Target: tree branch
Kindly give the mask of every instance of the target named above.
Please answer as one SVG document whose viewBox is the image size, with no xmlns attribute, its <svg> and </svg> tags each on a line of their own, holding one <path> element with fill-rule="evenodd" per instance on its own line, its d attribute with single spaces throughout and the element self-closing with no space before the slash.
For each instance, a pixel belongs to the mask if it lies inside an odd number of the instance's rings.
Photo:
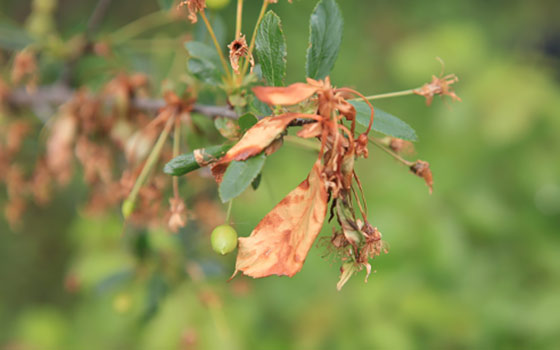
<svg viewBox="0 0 560 350">
<path fill-rule="evenodd" d="M 39 86 L 33 93 L 29 93 L 25 88 L 17 89 L 8 94 L 6 100 L 8 105 L 15 107 L 30 107 L 36 110 L 43 110 L 61 105 L 71 100 L 77 91 L 71 89 L 64 85 L 58 84 L 57 85 Z M 220 116 L 233 119 L 240 117 L 230 107 L 224 106 L 214 106 L 195 104 L 192 111 L 210 117 Z M 142 110 L 155 113 L 166 105 L 164 99 L 134 98 L 132 101 L 132 107 Z M 109 99 L 105 102 L 110 105 L 115 102 L 111 99 Z"/>
</svg>

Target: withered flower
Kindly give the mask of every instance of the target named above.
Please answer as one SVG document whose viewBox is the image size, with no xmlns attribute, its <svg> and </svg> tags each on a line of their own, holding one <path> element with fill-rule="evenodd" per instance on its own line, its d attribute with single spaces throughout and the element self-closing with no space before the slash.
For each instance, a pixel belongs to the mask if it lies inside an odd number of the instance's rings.
<svg viewBox="0 0 560 350">
<path fill-rule="evenodd" d="M 254 65 L 254 60 L 252 55 L 253 54 L 249 55 L 249 51 L 245 35 L 241 35 L 240 37 L 229 44 L 228 47 L 230 51 L 229 52 L 230 63 L 233 69 L 236 74 L 240 74 L 239 67 L 239 60 L 243 57 L 249 60 L 252 68 Z"/>
<path fill-rule="evenodd" d="M 67 184 L 70 180 L 72 173 L 72 163 L 73 147 L 77 131 L 77 122 L 75 117 L 70 114 L 64 114 L 55 120 L 48 140 L 47 141 L 47 148 L 46 159 L 49 169 L 56 179 L 61 184 Z"/>
<path fill-rule="evenodd" d="M 180 228 L 185 227 L 187 221 L 186 208 L 184 201 L 179 198 L 173 197 L 169 199 L 170 209 L 170 216 L 168 222 L 168 227 L 172 233 L 176 233 Z"/>
<path fill-rule="evenodd" d="M 459 81 L 458 77 L 454 74 L 451 74 L 441 77 L 432 76 L 432 80 L 430 83 L 426 83 L 425 85 L 418 89 L 414 90 L 414 93 L 418 95 L 426 97 L 426 105 L 430 106 L 432 102 L 435 95 L 446 96 L 450 96 L 453 101 L 457 101 L 461 102 L 461 98 L 456 95 L 451 86 L 453 84 Z"/>
<path fill-rule="evenodd" d="M 11 79 L 13 83 L 17 85 L 25 80 L 27 81 L 27 89 L 33 90 L 36 86 L 38 78 L 37 71 L 37 65 L 35 57 L 32 52 L 28 50 L 24 50 L 16 54 L 14 61 L 11 73 Z"/>
<path fill-rule="evenodd" d="M 201 12 L 202 10 L 203 12 L 206 7 L 206 1 L 204 0 L 183 0 L 179 5 L 179 7 L 187 6 L 189 12 L 188 17 L 191 22 L 193 24 L 197 22 L 197 13 Z"/>
<path fill-rule="evenodd" d="M 430 195 L 432 193 L 433 189 L 433 185 L 432 172 L 431 172 L 429 163 L 421 160 L 417 160 L 410 168 L 411 171 L 416 175 L 423 178 L 425 180 L 426 184 L 429 188 Z"/>
</svg>

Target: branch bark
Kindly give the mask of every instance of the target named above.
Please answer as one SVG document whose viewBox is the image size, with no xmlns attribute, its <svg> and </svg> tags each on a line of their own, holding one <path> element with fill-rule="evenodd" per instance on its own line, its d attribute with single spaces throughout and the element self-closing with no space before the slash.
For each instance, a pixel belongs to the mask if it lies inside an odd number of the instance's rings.
<svg viewBox="0 0 560 350">
<path fill-rule="evenodd" d="M 58 85 L 39 86 L 32 94 L 23 88 L 15 90 L 8 94 L 6 100 L 8 105 L 15 107 L 30 107 L 36 110 L 44 110 L 48 107 L 59 106 L 71 100 L 77 91 L 71 89 L 64 85 L 56 84 Z M 240 117 L 230 107 L 224 106 L 212 106 L 199 104 L 195 104 L 192 111 L 209 117 L 220 116 L 233 119 Z M 132 107 L 142 110 L 155 113 L 166 105 L 164 99 L 136 98 L 132 100 Z M 110 104 L 114 102 L 109 99 L 105 102 Z"/>
</svg>

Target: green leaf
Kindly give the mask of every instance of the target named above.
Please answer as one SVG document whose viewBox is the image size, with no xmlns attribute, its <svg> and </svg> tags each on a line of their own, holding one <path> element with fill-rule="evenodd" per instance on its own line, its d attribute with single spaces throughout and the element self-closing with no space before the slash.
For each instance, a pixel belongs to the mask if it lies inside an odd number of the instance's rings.
<svg viewBox="0 0 560 350">
<path fill-rule="evenodd" d="M 266 156 L 263 152 L 261 154 L 244 161 L 233 161 L 228 167 L 225 173 L 219 188 L 219 193 L 221 200 L 225 203 L 241 194 L 255 179 L 260 173 L 264 165 Z"/>
<path fill-rule="evenodd" d="M 263 116 L 267 116 L 272 115 L 273 112 L 267 104 L 263 102 L 258 99 L 253 95 L 251 95 L 252 98 L 250 102 L 249 107 L 250 111 L 257 115 Z"/>
<path fill-rule="evenodd" d="M 339 8 L 335 0 L 321 0 L 313 11 L 310 21 L 310 34 L 309 47 L 307 53 L 307 76 L 313 79 L 323 79 L 330 74 L 330 72 L 334 66 L 340 47 L 342 39 L 343 25 L 343 19 Z"/>
<path fill-rule="evenodd" d="M 14 25 L 7 23 L 0 23 L 0 48 L 11 50 L 20 50 L 31 44 L 34 40 L 22 29 Z"/>
<path fill-rule="evenodd" d="M 287 52 L 285 39 L 281 25 L 281 20 L 273 11 L 269 11 L 264 17 L 259 26 L 256 38 L 256 42 L 255 51 L 257 59 L 261 66 L 263 76 L 269 86 L 282 86 L 286 71 L 286 58 Z"/>
<path fill-rule="evenodd" d="M 238 119 L 238 124 L 240 128 L 241 133 L 243 134 L 258 122 L 258 120 L 256 116 L 250 113 L 247 113 L 243 115 Z"/>
<path fill-rule="evenodd" d="M 378 108 L 375 108 L 375 113 L 374 117 L 373 130 L 391 136 L 410 141 L 417 141 L 417 136 L 415 130 L 410 127 L 407 123 L 396 117 Z M 362 101 L 348 101 L 356 108 L 356 121 L 360 124 L 367 127 L 369 124 L 371 114 L 371 110 L 368 104 Z"/>
<path fill-rule="evenodd" d="M 163 173 L 174 176 L 180 176 L 188 173 L 206 165 L 213 160 L 217 159 L 224 155 L 232 146 L 232 144 L 226 144 L 222 145 L 212 146 L 206 148 L 195 150 L 194 152 L 177 156 L 167 163 L 164 167 Z M 199 155 L 198 160 L 195 156 L 195 152 Z"/>
<path fill-rule="evenodd" d="M 226 42 L 227 27 L 222 17 L 217 13 L 213 12 L 211 18 L 209 18 L 210 23 L 220 47 L 224 47 Z M 200 42 L 207 43 L 205 44 L 213 45 L 212 39 L 209 33 L 204 21 L 200 20 L 194 25 L 194 40 Z"/>
<path fill-rule="evenodd" d="M 161 9 L 166 11 L 170 10 L 173 4 L 174 4 L 174 0 L 158 0 L 158 3 Z"/>
<path fill-rule="evenodd" d="M 234 140 L 240 138 L 240 128 L 238 124 L 233 120 L 229 118 L 221 117 L 217 117 L 214 121 L 216 129 L 218 130 L 223 137 L 230 140 Z"/>
<path fill-rule="evenodd" d="M 221 77 L 223 73 L 223 69 L 221 65 L 220 59 L 218 54 L 214 48 L 201 42 L 192 41 L 185 44 L 185 46 L 189 53 L 188 67 L 190 72 L 198 79 L 206 83 L 213 85 L 218 85 L 221 81 Z"/>
</svg>

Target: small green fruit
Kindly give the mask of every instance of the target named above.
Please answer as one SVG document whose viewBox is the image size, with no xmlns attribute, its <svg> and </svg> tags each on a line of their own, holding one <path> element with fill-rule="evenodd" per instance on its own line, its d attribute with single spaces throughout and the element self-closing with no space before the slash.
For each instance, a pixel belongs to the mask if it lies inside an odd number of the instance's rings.
<svg viewBox="0 0 560 350">
<path fill-rule="evenodd" d="M 211 236 L 211 244 L 214 251 L 222 255 L 228 254 L 234 250 L 237 246 L 237 233 L 234 228 L 226 224 L 218 226 L 212 231 Z"/>
<path fill-rule="evenodd" d="M 126 199 L 123 203 L 121 208 L 122 212 L 122 214 L 125 220 L 131 215 L 134 210 L 135 205 L 134 201 L 130 200 L 131 199 Z"/>
</svg>

